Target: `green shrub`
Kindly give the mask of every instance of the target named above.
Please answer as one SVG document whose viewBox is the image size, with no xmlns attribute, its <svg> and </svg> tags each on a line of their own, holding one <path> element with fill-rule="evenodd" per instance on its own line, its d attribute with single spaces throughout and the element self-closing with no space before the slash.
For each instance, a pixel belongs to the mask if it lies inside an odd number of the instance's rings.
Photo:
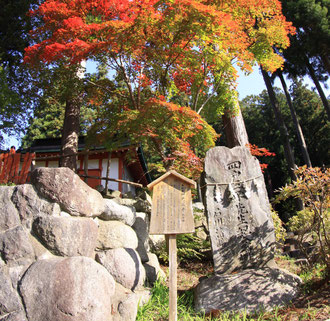
<svg viewBox="0 0 330 321">
<path fill-rule="evenodd" d="M 319 261 L 326 265 L 328 273 L 330 272 L 330 242 L 329 238 L 330 224 L 330 169 L 310 168 L 304 166 L 296 169 L 297 180 L 290 184 L 280 189 L 276 201 L 276 203 L 291 197 L 300 198 L 304 204 L 304 210 L 299 212 L 289 220 L 288 225 L 291 231 L 295 232 L 298 236 L 298 242 L 300 249 L 305 255 L 311 266 Z M 305 245 L 306 241 L 315 246 L 314 252 L 307 252 Z"/>
<path fill-rule="evenodd" d="M 202 261 L 207 257 L 203 254 L 204 250 L 210 249 L 210 241 L 205 241 L 199 238 L 194 234 L 177 234 L 177 249 L 178 261 L 184 263 L 191 261 Z M 168 253 L 167 248 L 165 243 L 157 250 L 155 250 L 155 254 L 156 254 L 162 263 L 168 263 Z"/>
</svg>

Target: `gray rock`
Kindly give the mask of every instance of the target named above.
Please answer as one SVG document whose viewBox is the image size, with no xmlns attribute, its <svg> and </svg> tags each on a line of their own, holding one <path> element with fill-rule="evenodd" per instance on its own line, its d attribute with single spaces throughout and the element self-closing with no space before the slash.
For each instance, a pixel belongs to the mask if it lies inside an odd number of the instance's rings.
<svg viewBox="0 0 330 321">
<path fill-rule="evenodd" d="M 104 252 L 100 252 L 96 254 L 96 260 L 104 266 L 114 278 L 116 282 L 120 283 L 124 287 L 133 291 L 137 289 L 141 289 L 143 287 L 146 277 L 145 270 L 138 254 L 136 251 L 130 248 L 119 248 L 111 250 Z"/>
<path fill-rule="evenodd" d="M 13 288 L 16 289 L 18 288 L 18 284 L 22 278 L 27 269 L 31 266 L 31 261 L 29 262 L 24 263 L 26 264 L 16 264 L 11 266 L 9 265 L 5 266 L 7 267 L 9 277 L 10 277 Z"/>
<path fill-rule="evenodd" d="M 264 266 L 273 259 L 275 246 L 275 237 L 269 202 L 263 176 L 257 159 L 251 155 L 248 149 L 244 147 L 236 147 L 231 149 L 224 147 L 214 147 L 207 152 L 205 160 L 205 179 L 206 189 L 205 194 L 207 215 L 213 254 L 215 272 L 222 273 L 249 268 L 256 268 Z"/>
<path fill-rule="evenodd" d="M 194 202 L 192 205 L 194 213 L 195 212 L 204 212 L 204 206 L 202 202 Z"/>
<path fill-rule="evenodd" d="M 122 195 L 122 198 L 129 198 L 133 199 L 135 195 L 134 194 L 132 191 L 129 191 L 125 193 Z"/>
<path fill-rule="evenodd" d="M 148 262 L 144 264 L 145 269 L 146 271 L 146 275 L 148 282 L 152 285 L 156 280 L 161 279 L 166 280 L 166 276 L 165 272 L 161 269 L 158 259 L 156 255 L 152 253 L 148 253 Z"/>
<path fill-rule="evenodd" d="M 82 256 L 93 257 L 95 248 L 97 243 L 98 232 L 98 228 L 95 222 L 90 218 L 59 217 L 47 216 L 49 217 L 38 217 L 33 223 L 33 230 L 36 236 L 40 239 L 47 249 L 51 251 L 53 254 L 63 256 Z"/>
<path fill-rule="evenodd" d="M 121 192 L 117 190 L 108 190 L 105 196 L 103 197 L 107 198 L 112 199 L 116 198 L 114 199 L 120 198 L 121 194 Z"/>
<path fill-rule="evenodd" d="M 117 202 L 122 205 L 128 206 L 132 206 L 137 210 L 135 211 L 140 212 L 151 213 L 151 204 L 148 200 L 144 200 L 138 197 L 134 199 L 126 198 L 119 198 L 113 199 Z"/>
<path fill-rule="evenodd" d="M 134 206 L 136 202 L 136 200 L 135 199 L 125 198 L 113 198 L 115 199 L 112 199 L 120 205 L 132 207 L 136 208 Z"/>
<path fill-rule="evenodd" d="M 63 210 L 74 216 L 80 216 L 95 217 L 101 215 L 105 209 L 105 203 L 100 193 L 94 189 L 91 188 L 76 175 L 73 171 L 65 167 L 60 168 L 38 168 L 33 171 L 31 175 L 31 180 L 41 195 L 46 198 L 58 203 Z"/>
<path fill-rule="evenodd" d="M 152 199 L 150 195 L 144 190 L 140 190 L 137 192 L 137 196 L 143 200 L 147 201 L 151 206 L 152 203 Z"/>
<path fill-rule="evenodd" d="M 21 225 L 16 227 L 8 230 L 0 234 L 0 253 L 2 258 L 6 263 L 10 265 L 19 264 L 23 264 L 33 261 L 35 257 L 33 248 L 30 242 L 29 238 L 29 234 Z"/>
<path fill-rule="evenodd" d="M 109 220 L 114 220 L 122 222 L 130 226 L 134 224 L 136 216 L 135 212 L 136 212 L 134 207 L 128 206 L 119 205 L 118 203 L 113 200 L 109 199 L 105 199 L 104 201 L 106 206 L 104 211 L 99 217 L 100 219 L 108 221 Z"/>
<path fill-rule="evenodd" d="M 58 216 L 60 212 L 60 208 L 58 204 L 53 202 L 50 202 L 38 196 L 36 189 L 30 184 L 25 184 L 16 186 L 12 198 L 12 200 L 19 212 L 20 219 L 21 219 L 23 224 L 30 220 L 38 216 L 47 215 L 53 215 Z"/>
<path fill-rule="evenodd" d="M 132 228 L 121 222 L 117 221 L 105 221 L 99 220 L 99 229 L 97 247 L 99 249 L 104 250 L 124 247 L 136 249 L 138 245 L 138 239 L 135 232 Z"/>
<path fill-rule="evenodd" d="M 148 240 L 148 236 L 149 236 L 147 223 L 145 221 L 142 217 L 136 217 L 136 221 L 132 227 L 136 234 L 138 239 L 138 244 L 137 251 L 139 254 L 143 263 L 147 262 L 149 260 L 147 252 L 149 248 Z"/>
<path fill-rule="evenodd" d="M 144 212 L 150 214 L 151 212 L 151 203 L 149 201 L 138 198 L 134 205 L 135 208 L 137 212 Z"/>
<path fill-rule="evenodd" d="M 152 251 L 156 251 L 162 248 L 165 243 L 165 235 L 149 235 L 149 240 L 148 240 L 151 252 Z"/>
<path fill-rule="evenodd" d="M 127 289 L 118 283 L 116 283 L 115 293 L 112 304 L 112 317 L 113 317 L 112 321 L 134 321 L 136 320 L 138 305 L 135 294 L 131 290 Z"/>
<path fill-rule="evenodd" d="M 20 224 L 20 220 L 19 217 L 18 212 L 11 200 L 12 195 L 14 191 L 15 186 L 0 186 L 0 233 L 8 229 L 15 227 Z"/>
<path fill-rule="evenodd" d="M 219 310 L 232 311 L 245 310 L 249 312 L 260 310 L 270 310 L 277 306 L 287 305 L 291 300 L 295 298 L 298 292 L 301 281 L 299 277 L 284 270 L 278 269 L 265 268 L 263 269 L 249 269 L 235 274 L 217 275 L 202 280 L 195 289 L 195 307 L 197 311 L 204 311 L 207 313 L 213 310 Z"/>
<path fill-rule="evenodd" d="M 7 315 L 2 318 L 1 317 L 1 321 L 27 321 L 25 313 L 22 309 L 21 311 L 16 311 L 11 313 Z"/>
<path fill-rule="evenodd" d="M 115 294 L 112 301 L 112 311 L 113 321 L 135 321 L 136 319 L 137 311 L 139 306 L 142 306 L 148 302 L 151 296 L 150 290 L 138 290 L 133 292 L 130 290 L 124 287 L 118 283 L 116 283 L 116 287 Z"/>
<path fill-rule="evenodd" d="M 25 274 L 20 285 L 20 290 L 29 320 L 38 321 L 102 321 L 107 321 L 112 320 L 111 313 L 111 298 L 114 294 L 115 286 L 114 280 L 108 272 L 100 265 L 90 258 L 82 257 L 72 257 L 70 258 L 57 258 L 38 261 L 31 266 Z"/>
<path fill-rule="evenodd" d="M 11 280 L 5 267 L 0 267 L 0 320 L 15 320 L 19 320 L 13 316 L 21 314 L 21 317 L 24 310 L 21 301 L 17 293 L 12 286 Z M 23 317 L 21 320 L 25 320 Z"/>
</svg>

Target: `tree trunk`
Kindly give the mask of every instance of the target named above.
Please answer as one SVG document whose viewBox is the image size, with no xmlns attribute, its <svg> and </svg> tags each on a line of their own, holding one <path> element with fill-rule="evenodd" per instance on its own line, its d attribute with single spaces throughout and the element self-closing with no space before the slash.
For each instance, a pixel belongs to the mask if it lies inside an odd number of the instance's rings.
<svg viewBox="0 0 330 321">
<path fill-rule="evenodd" d="M 229 113 L 227 112 L 222 116 L 224 127 L 226 137 L 227 147 L 232 148 L 236 146 L 245 146 L 250 143 L 249 142 L 243 117 L 237 100 L 237 104 L 236 108 L 238 109 L 238 114 L 233 116 Z"/>
<path fill-rule="evenodd" d="M 310 75 L 318 91 L 319 95 L 321 99 L 327 114 L 328 119 L 330 122 L 330 109 L 328 101 L 320 84 L 317 78 L 314 70 L 307 57 L 306 58 L 306 64 Z"/>
<path fill-rule="evenodd" d="M 296 176 L 294 172 L 295 166 L 293 151 L 289 139 L 289 134 L 286 126 L 283 120 L 277 100 L 271 82 L 270 78 L 267 72 L 261 67 L 260 67 L 267 89 L 271 104 L 273 108 L 275 116 L 276 121 L 281 135 L 284 143 L 285 158 L 286 158 L 288 166 L 288 170 L 291 178 L 294 182 L 296 180 Z"/>
<path fill-rule="evenodd" d="M 60 167 L 68 167 L 76 172 L 77 169 L 77 156 L 72 154 L 78 153 L 78 138 L 80 126 L 79 125 L 80 114 L 81 100 L 79 95 L 75 97 L 71 97 L 66 100 L 65 116 L 62 135 L 61 150 Z"/>
<path fill-rule="evenodd" d="M 296 164 L 295 166 L 293 151 L 289 139 L 289 134 L 286 126 L 283 120 L 277 100 L 271 82 L 270 78 L 267 72 L 261 67 L 260 67 L 267 89 L 271 104 L 272 105 L 280 133 L 284 142 L 284 147 L 285 157 L 287 162 L 289 174 L 293 182 L 294 181 L 298 180 L 294 171 Z M 296 205 L 297 211 L 303 210 L 303 203 L 300 199 L 296 199 Z"/>
<path fill-rule="evenodd" d="M 301 127 L 294 107 L 284 79 L 282 71 L 278 71 L 277 74 L 279 76 L 284 92 L 286 96 L 287 102 L 290 109 L 292 119 L 294 124 L 298 139 L 300 148 L 302 153 L 305 164 L 309 167 L 311 167 L 312 166 L 307 147 Z"/>
<path fill-rule="evenodd" d="M 77 155 L 75 155 L 78 151 L 78 138 L 80 130 L 80 111 L 82 103 L 83 95 L 81 87 L 81 80 L 84 76 L 86 64 L 86 60 L 80 61 L 80 63 L 70 76 L 71 76 L 70 80 L 72 85 L 70 89 L 72 89 L 70 95 L 66 99 L 65 115 L 62 134 L 61 148 L 60 167 L 68 167 L 77 173 Z"/>
</svg>

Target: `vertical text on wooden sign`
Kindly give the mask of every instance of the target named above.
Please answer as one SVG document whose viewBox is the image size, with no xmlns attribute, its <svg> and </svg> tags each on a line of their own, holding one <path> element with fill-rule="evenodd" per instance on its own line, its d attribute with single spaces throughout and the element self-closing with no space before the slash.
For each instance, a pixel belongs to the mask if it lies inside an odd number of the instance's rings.
<svg viewBox="0 0 330 321">
<path fill-rule="evenodd" d="M 189 187 L 181 181 L 171 177 L 167 177 L 166 179 L 158 184 L 154 187 L 153 204 L 151 221 L 150 232 L 155 233 L 164 234 L 189 233 L 194 231 L 193 216 L 191 206 L 191 192 Z"/>
</svg>

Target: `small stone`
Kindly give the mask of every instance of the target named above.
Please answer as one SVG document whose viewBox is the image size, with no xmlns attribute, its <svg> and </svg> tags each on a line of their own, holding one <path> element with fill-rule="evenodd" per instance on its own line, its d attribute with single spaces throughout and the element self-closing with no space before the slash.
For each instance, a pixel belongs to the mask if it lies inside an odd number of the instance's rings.
<svg viewBox="0 0 330 321">
<path fill-rule="evenodd" d="M 144 264 L 144 265 L 146 272 L 147 279 L 152 286 L 156 280 L 161 279 L 166 280 L 166 276 L 165 272 L 161 269 L 157 256 L 153 253 L 148 252 L 148 262 Z"/>
</svg>

